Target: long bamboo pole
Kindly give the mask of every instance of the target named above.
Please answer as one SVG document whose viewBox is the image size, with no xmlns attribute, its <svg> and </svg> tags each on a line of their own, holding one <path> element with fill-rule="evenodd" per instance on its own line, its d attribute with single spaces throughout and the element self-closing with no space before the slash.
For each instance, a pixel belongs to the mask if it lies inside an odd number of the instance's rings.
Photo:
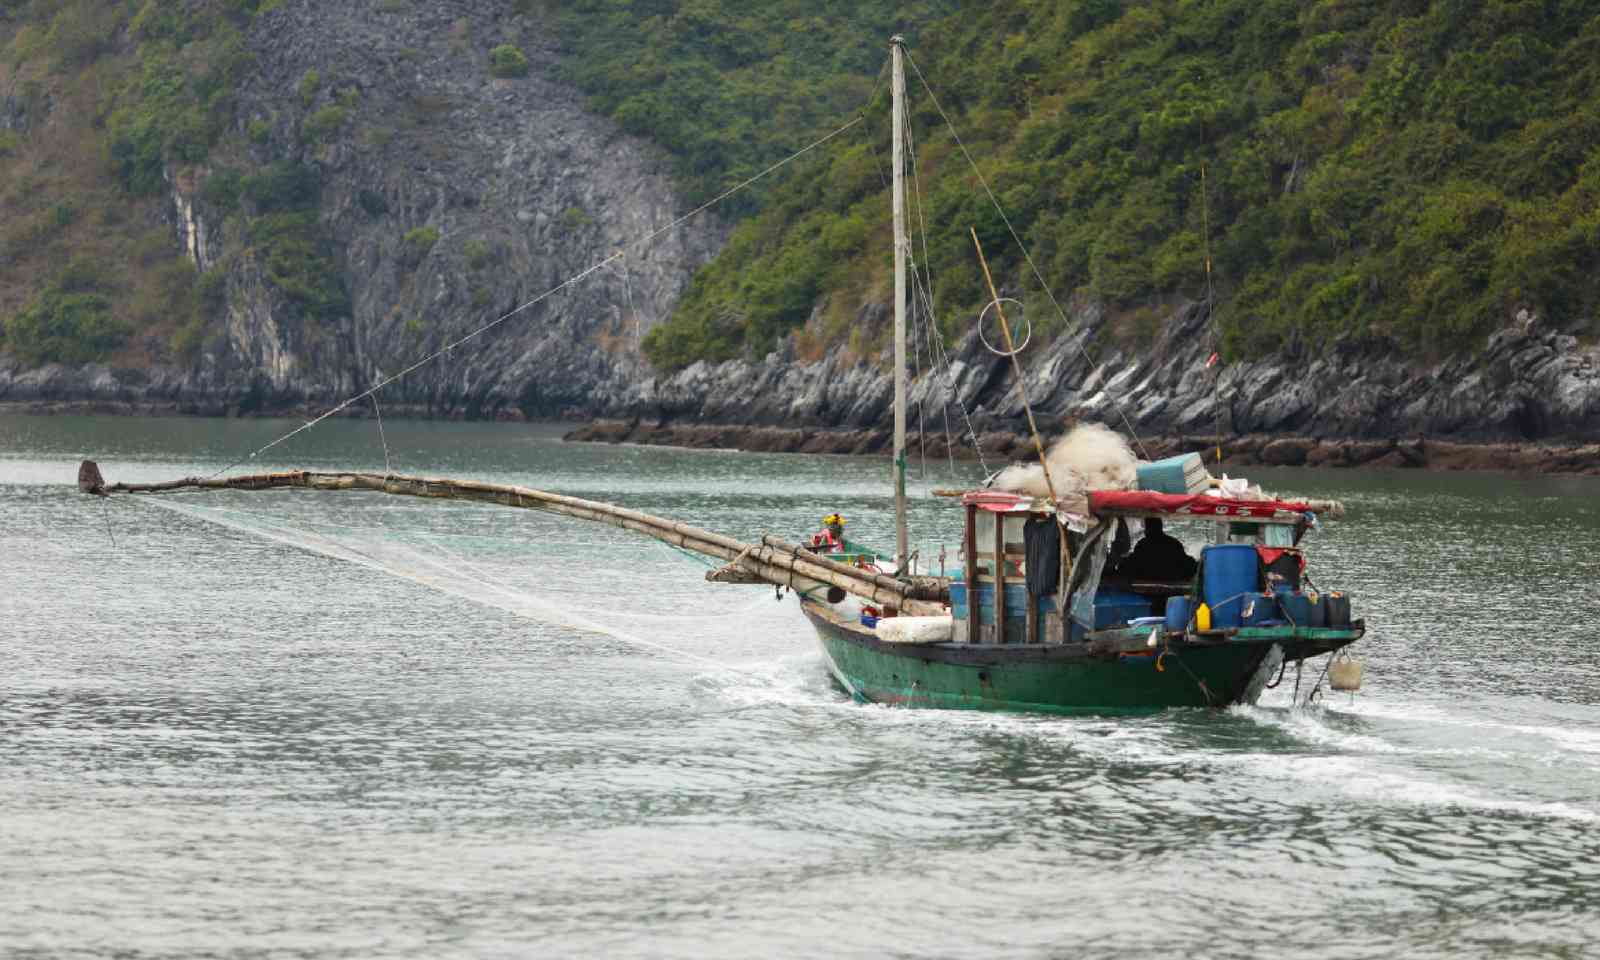
<svg viewBox="0 0 1600 960">
<path fill-rule="evenodd" d="M 346 472 L 297 471 L 218 478 L 188 478 L 160 483 L 118 483 L 85 492 L 111 494 L 156 494 L 195 490 L 260 490 L 302 488 L 330 491 L 366 491 L 417 497 L 465 500 L 544 511 L 628 529 L 697 553 L 729 561 L 766 582 L 793 587 L 805 593 L 832 585 L 877 605 L 894 607 L 909 615 L 938 615 L 944 612 L 942 605 L 929 600 L 926 584 L 906 584 L 889 577 L 825 559 L 773 537 L 754 545 L 693 526 L 611 504 L 517 486 L 467 480 Z"/>
</svg>

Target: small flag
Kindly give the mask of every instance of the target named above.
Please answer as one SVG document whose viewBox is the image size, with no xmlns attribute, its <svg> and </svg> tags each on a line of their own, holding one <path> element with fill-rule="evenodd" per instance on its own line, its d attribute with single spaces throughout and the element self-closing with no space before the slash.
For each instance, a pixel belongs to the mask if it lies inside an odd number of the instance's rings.
<svg viewBox="0 0 1600 960">
<path fill-rule="evenodd" d="M 1219 353 L 1213 352 L 1207 360 L 1204 367 L 1208 369 L 1216 364 L 1219 358 Z"/>
</svg>

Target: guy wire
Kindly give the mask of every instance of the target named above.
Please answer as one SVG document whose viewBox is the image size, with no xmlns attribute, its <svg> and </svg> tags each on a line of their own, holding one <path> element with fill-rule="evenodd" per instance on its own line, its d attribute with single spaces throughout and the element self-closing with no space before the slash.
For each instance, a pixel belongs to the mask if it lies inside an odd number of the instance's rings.
<svg viewBox="0 0 1600 960">
<path fill-rule="evenodd" d="M 912 66 L 932 102 L 949 129 L 958 148 L 970 166 L 1015 243 L 1021 251 L 1034 276 L 1065 325 L 1071 323 L 1070 319 L 1056 298 L 989 185 L 988 181 L 965 146 L 953 123 L 909 52 L 905 52 L 906 59 Z M 1107 395 L 1112 401 L 1129 434 L 1146 459 L 1150 459 L 1149 453 L 1131 422 L 1121 401 L 1114 393 L 1107 391 Z M 1096 365 L 1085 343 L 1079 343 L 1078 350 L 1092 366 Z"/>
<path fill-rule="evenodd" d="M 1216 462 L 1222 461 L 1221 433 L 1220 379 L 1222 367 L 1218 351 L 1216 314 L 1212 274 L 1212 259 L 1209 246 L 1209 221 L 1206 164 L 1201 162 L 1201 190 L 1203 225 L 1203 248 L 1206 291 L 1206 303 L 1210 349 L 1207 362 L 1216 367 L 1213 377 L 1214 434 Z"/>
</svg>

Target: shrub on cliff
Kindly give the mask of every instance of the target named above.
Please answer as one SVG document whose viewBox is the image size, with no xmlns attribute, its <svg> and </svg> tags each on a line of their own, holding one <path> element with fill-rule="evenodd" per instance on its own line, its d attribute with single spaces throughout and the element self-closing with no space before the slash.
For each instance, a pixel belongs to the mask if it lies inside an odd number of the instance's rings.
<svg viewBox="0 0 1600 960">
<path fill-rule="evenodd" d="M 100 269 L 87 260 L 77 260 L 61 271 L 35 299 L 5 325 L 5 344 L 16 356 L 31 364 L 54 362 L 86 362 L 102 360 L 126 341 L 131 331 L 128 325 L 113 314 L 111 298 L 104 292 Z"/>
<path fill-rule="evenodd" d="M 267 278 L 275 288 L 307 316 L 316 319 L 331 319 L 349 313 L 349 298 L 326 236 L 321 231 L 316 210 L 300 210 L 292 212 L 268 214 L 248 221 L 248 237 L 252 250 L 264 266 Z"/>
<path fill-rule="evenodd" d="M 329 104 L 312 113 L 303 123 L 302 132 L 306 141 L 313 144 L 322 142 L 338 131 L 345 123 L 348 113 L 343 106 L 336 104 Z"/>
<path fill-rule="evenodd" d="M 491 76 L 498 78 L 514 78 L 526 76 L 529 72 L 529 63 L 523 52 L 515 45 L 505 44 L 491 49 L 489 58 Z"/>
<path fill-rule="evenodd" d="M 420 263 L 432 249 L 441 237 L 438 229 L 430 225 L 412 229 L 402 237 L 402 250 L 404 258 L 408 263 L 414 265 Z"/>
</svg>

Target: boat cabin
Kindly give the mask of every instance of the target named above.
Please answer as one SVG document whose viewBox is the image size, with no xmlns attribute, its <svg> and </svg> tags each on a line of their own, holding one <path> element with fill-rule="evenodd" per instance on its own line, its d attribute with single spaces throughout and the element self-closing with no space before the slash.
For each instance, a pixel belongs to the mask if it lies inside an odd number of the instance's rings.
<svg viewBox="0 0 1600 960">
<path fill-rule="evenodd" d="M 961 495 L 965 519 L 962 568 L 951 584 L 952 640 L 962 644 L 1061 644 L 1087 641 L 1094 633 L 1160 625 L 1169 633 L 1199 635 L 1231 632 L 1246 627 L 1325 627 L 1349 624 L 1348 601 L 1339 595 L 1322 596 L 1308 589 L 1300 540 L 1322 514 L 1338 513 L 1337 503 L 1202 494 L 1172 494 L 1148 491 L 1100 491 L 1087 494 L 1087 513 L 1072 513 L 1046 498 L 986 489 Z M 1191 557 L 1162 527 L 1170 522 L 1205 524 L 1209 543 Z M 1135 545 L 1141 523 L 1146 536 Z"/>
</svg>

